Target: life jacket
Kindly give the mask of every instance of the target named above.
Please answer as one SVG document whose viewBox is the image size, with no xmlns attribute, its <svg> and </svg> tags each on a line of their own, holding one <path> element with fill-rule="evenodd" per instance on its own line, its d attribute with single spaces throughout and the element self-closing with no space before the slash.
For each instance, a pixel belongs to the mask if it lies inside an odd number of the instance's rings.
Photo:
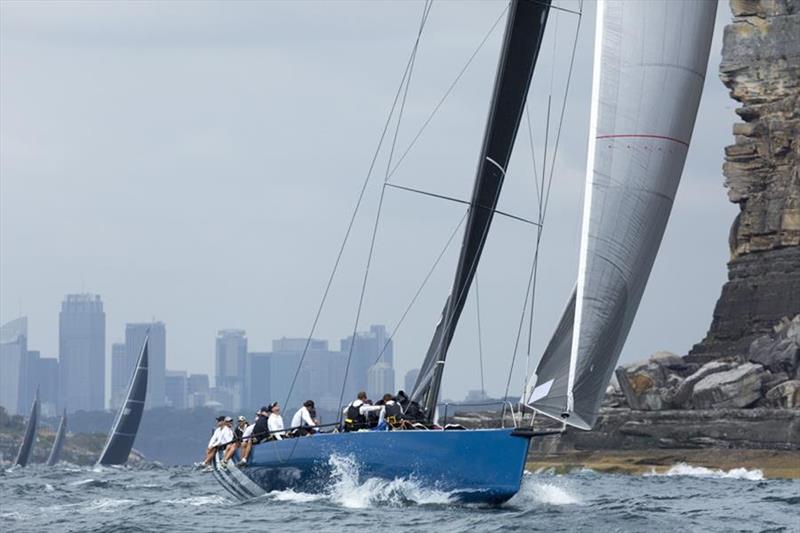
<svg viewBox="0 0 800 533">
<path fill-rule="evenodd" d="M 401 407 L 398 403 L 394 402 L 387 402 L 384 406 L 384 417 L 387 423 L 394 424 L 400 421 L 402 415 L 402 411 Z"/>
<path fill-rule="evenodd" d="M 366 418 L 360 412 L 360 406 L 355 406 L 353 401 L 347 408 L 344 423 L 345 431 L 353 431 L 365 426 Z"/>
</svg>

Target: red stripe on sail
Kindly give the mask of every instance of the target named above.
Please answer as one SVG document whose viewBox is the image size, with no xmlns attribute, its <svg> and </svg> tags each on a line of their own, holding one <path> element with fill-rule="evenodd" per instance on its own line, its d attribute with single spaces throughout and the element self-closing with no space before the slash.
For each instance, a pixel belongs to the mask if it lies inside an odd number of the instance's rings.
<svg viewBox="0 0 800 533">
<path fill-rule="evenodd" d="M 674 142 L 688 147 L 690 145 L 688 143 L 679 139 L 667 136 L 658 135 L 650 134 L 612 134 L 610 135 L 601 135 L 596 137 L 597 139 L 620 138 L 647 138 L 665 140 Z"/>
</svg>

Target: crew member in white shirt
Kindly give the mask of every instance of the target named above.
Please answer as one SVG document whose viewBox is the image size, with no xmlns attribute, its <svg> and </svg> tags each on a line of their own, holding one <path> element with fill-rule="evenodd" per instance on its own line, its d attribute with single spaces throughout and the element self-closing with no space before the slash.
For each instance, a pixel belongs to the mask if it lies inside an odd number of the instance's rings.
<svg viewBox="0 0 800 533">
<path fill-rule="evenodd" d="M 366 392 L 362 391 L 357 394 L 357 399 L 352 402 L 343 410 L 344 431 L 355 431 L 369 427 L 369 414 L 372 412 L 377 412 L 382 410 L 382 406 L 378 405 L 371 405 L 368 401 Z"/>
<path fill-rule="evenodd" d="M 210 467 L 216 448 L 220 444 L 219 435 L 224 424 L 225 416 L 219 416 L 216 420 L 216 426 L 208 443 L 207 450 L 203 465 Z"/>
<path fill-rule="evenodd" d="M 284 437 L 284 422 L 280 412 L 280 407 L 276 401 L 270 407 L 270 414 L 268 418 L 268 429 L 270 433 L 270 437 L 275 440 L 282 440 Z"/>
<path fill-rule="evenodd" d="M 314 420 L 315 408 L 315 403 L 311 400 L 307 400 L 299 410 L 293 415 L 291 426 L 293 428 L 292 432 L 294 436 L 302 436 L 314 433 L 319 421 Z"/>
</svg>

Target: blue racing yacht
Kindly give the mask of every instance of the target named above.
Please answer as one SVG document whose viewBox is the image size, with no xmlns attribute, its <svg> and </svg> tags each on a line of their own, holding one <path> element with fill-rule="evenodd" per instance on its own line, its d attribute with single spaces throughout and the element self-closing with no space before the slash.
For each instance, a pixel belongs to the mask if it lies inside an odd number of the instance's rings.
<svg viewBox="0 0 800 533">
<path fill-rule="evenodd" d="M 526 379 L 523 406 L 575 428 L 590 429 L 596 420 L 604 392 L 628 334 L 662 238 L 687 153 L 703 86 L 717 2 L 692 0 L 637 2 L 621 0 L 598 0 L 597 5 L 592 94 L 580 258 L 576 288 L 534 374 Z M 548 0 L 511 0 L 479 159 L 454 280 L 407 405 L 418 406 L 419 415 L 402 430 L 323 431 L 307 436 L 266 441 L 253 446 L 245 467 L 222 462 L 223 450 L 217 453 L 213 475 L 236 498 L 249 499 L 278 489 L 320 493 L 329 485 L 336 457 L 354 458 L 359 478 L 412 479 L 424 486 L 444 491 L 465 502 L 503 503 L 519 491 L 531 439 L 553 431 L 536 433 L 531 427 L 472 429 L 436 425 L 436 411 L 446 358 L 490 230 L 501 191 L 524 110 L 550 10 L 559 9 Z"/>
</svg>

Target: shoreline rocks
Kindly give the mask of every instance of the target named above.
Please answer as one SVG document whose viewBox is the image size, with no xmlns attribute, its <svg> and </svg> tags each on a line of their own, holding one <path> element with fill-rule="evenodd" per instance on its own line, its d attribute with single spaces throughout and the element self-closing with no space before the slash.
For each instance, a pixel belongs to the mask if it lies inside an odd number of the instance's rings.
<svg viewBox="0 0 800 533">
<path fill-rule="evenodd" d="M 641 411 L 658 411 L 672 409 L 699 409 L 765 407 L 800 408 L 800 393 L 796 393 L 795 386 L 783 384 L 800 379 L 800 314 L 791 319 L 783 318 L 771 333 L 754 339 L 746 353 L 701 364 L 666 352 L 658 352 L 646 360 L 618 367 L 615 373 L 623 399 L 618 405 Z"/>
</svg>

